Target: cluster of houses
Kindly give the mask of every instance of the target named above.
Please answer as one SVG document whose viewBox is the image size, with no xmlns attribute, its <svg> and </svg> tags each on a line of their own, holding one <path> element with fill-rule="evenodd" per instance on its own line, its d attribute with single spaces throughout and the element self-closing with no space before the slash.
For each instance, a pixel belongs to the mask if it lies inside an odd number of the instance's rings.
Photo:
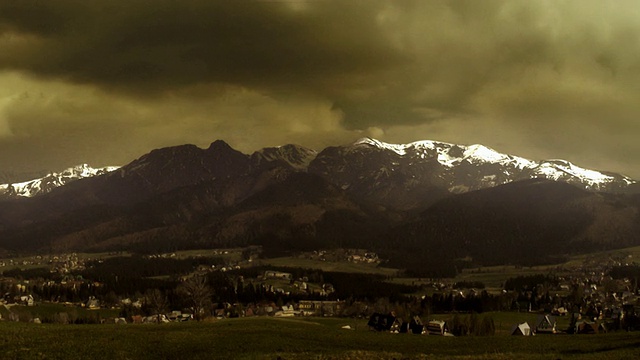
<svg viewBox="0 0 640 360">
<path fill-rule="evenodd" d="M 289 295 L 293 292 L 299 294 L 314 294 L 320 296 L 327 296 L 334 292 L 335 290 L 332 284 L 328 283 L 319 284 L 319 285 L 310 283 L 308 278 L 305 277 L 294 279 L 293 274 L 286 272 L 271 270 L 266 270 L 259 279 L 264 282 L 260 285 L 264 287 L 267 291 L 278 294 Z"/>
<path fill-rule="evenodd" d="M 301 300 L 294 304 L 278 305 L 273 302 L 265 302 L 246 304 L 247 305 L 225 303 L 221 304 L 214 304 L 213 316 L 219 319 L 225 318 L 240 317 L 266 316 L 281 317 L 314 316 L 335 316 L 341 314 L 345 306 L 345 301 L 331 301 L 327 300 L 323 301 L 315 300 Z"/>
<path fill-rule="evenodd" d="M 48 255 L 37 255 L 26 258 L 14 259 L 0 259 L 0 268 L 8 267 L 12 268 L 17 267 L 35 267 L 46 266 L 50 268 L 52 272 L 57 273 L 66 274 L 72 271 L 80 271 L 85 269 L 85 262 L 92 259 L 84 259 L 80 257 L 75 253 L 70 254 Z"/>
<path fill-rule="evenodd" d="M 166 314 L 161 314 L 148 316 L 138 315 L 133 315 L 128 319 L 122 317 L 113 319 L 116 324 L 124 324 L 128 323 L 139 324 L 153 324 L 175 322 L 184 322 L 193 320 L 193 314 L 188 313 L 184 313 L 180 311 L 172 311 Z"/>
<path fill-rule="evenodd" d="M 393 333 L 404 333 L 426 335 L 453 336 L 449 331 L 448 327 L 446 322 L 441 320 L 431 320 L 424 324 L 419 316 L 413 316 L 408 322 L 400 318 L 397 318 L 393 312 L 388 314 L 375 313 L 371 315 L 367 324 L 371 330 L 380 331 L 387 331 Z"/>
<path fill-rule="evenodd" d="M 395 333 L 448 336 L 454 336 L 450 331 L 446 321 L 433 319 L 424 324 L 419 316 L 413 316 L 408 321 L 398 317 L 397 318 L 393 312 L 389 314 L 374 313 L 369 319 L 367 324 L 371 330 Z M 558 334 L 562 333 L 575 334 L 591 334 L 606 333 L 608 330 L 604 323 L 591 321 L 577 317 L 575 321 L 565 330 L 558 329 L 556 318 L 551 315 L 539 315 L 534 327 L 527 322 L 517 323 L 512 326 L 509 334 L 516 336 L 533 336 L 537 334 Z"/>
<path fill-rule="evenodd" d="M 630 279 L 615 279 L 608 275 L 609 269 L 613 266 L 626 265 L 610 259 L 609 262 L 593 262 L 584 264 L 573 270 L 572 275 L 559 278 L 560 283 L 557 289 L 551 289 L 552 293 L 551 300 L 556 303 L 550 310 L 551 315 L 562 316 L 571 316 L 574 323 L 579 324 L 569 332 L 582 333 L 588 332 L 595 333 L 602 332 L 611 327 L 640 328 L 638 317 L 640 313 L 640 290 L 637 283 Z M 545 293 L 537 290 L 537 300 L 543 300 Z M 571 298 L 572 302 L 565 300 Z"/>
<path fill-rule="evenodd" d="M 294 305 L 285 305 L 279 306 L 272 302 L 268 302 L 246 305 L 225 303 L 219 304 L 213 304 L 211 313 L 213 317 L 220 319 L 238 317 L 269 316 L 278 317 L 317 316 L 332 316 L 340 314 L 345 305 L 344 301 L 322 301 L 302 300 Z M 176 310 L 163 314 L 159 314 L 147 316 L 139 315 L 132 315 L 127 318 L 121 317 L 105 321 L 109 323 L 125 324 L 129 323 L 136 324 L 151 324 L 190 321 L 194 319 L 193 314 Z M 139 301 L 130 302 L 132 306 L 136 307 Z M 126 299 L 128 303 L 132 300 Z"/>
<path fill-rule="evenodd" d="M 7 306 L 19 305 L 26 306 L 34 306 L 35 302 L 33 296 L 29 294 L 23 295 L 13 295 L 9 293 L 5 293 L 0 300 L 0 305 Z"/>
<path fill-rule="evenodd" d="M 537 319 L 536 324 L 533 329 L 528 322 L 524 322 L 513 325 L 510 332 L 511 335 L 522 336 L 532 336 L 536 334 L 555 334 L 560 333 L 557 328 L 557 323 L 555 317 L 550 315 L 539 315 Z"/>
<path fill-rule="evenodd" d="M 353 254 L 348 255 L 347 259 L 349 262 L 360 263 L 375 264 L 380 263 L 380 259 L 378 257 L 376 253 L 370 252 L 364 252 L 364 254 L 355 253 Z"/>
<path fill-rule="evenodd" d="M 575 314 L 572 322 L 567 329 L 563 330 L 557 328 L 557 323 L 555 317 L 550 315 L 539 315 L 535 327 L 532 328 L 528 322 L 519 323 L 513 326 L 510 332 L 511 335 L 526 336 L 533 336 L 537 334 L 557 334 L 561 333 L 576 334 L 591 334 L 606 333 L 608 329 L 605 322 L 597 321 L 591 321 L 587 319 L 583 319 L 581 315 Z"/>
</svg>

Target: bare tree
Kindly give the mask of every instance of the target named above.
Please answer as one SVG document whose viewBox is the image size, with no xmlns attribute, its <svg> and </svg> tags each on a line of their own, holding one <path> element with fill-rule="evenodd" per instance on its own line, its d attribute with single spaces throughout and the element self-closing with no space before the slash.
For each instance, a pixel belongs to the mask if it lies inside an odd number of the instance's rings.
<svg viewBox="0 0 640 360">
<path fill-rule="evenodd" d="M 205 316 L 205 310 L 211 303 L 211 299 L 213 295 L 213 291 L 207 282 L 205 276 L 193 276 L 180 284 L 177 289 L 178 293 L 182 295 L 193 312 L 194 318 L 198 321 L 202 320 Z"/>
<path fill-rule="evenodd" d="M 157 316 L 157 322 L 161 324 L 161 315 L 168 311 L 169 305 L 169 301 L 167 296 L 163 292 L 158 289 L 150 289 L 145 293 L 144 300 L 144 304 L 151 314 Z"/>
</svg>

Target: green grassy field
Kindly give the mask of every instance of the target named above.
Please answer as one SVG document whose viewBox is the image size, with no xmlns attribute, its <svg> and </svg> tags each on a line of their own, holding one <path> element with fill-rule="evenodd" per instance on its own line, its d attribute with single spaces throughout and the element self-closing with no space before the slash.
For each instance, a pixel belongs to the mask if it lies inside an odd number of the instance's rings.
<svg viewBox="0 0 640 360">
<path fill-rule="evenodd" d="M 565 335 L 525 337 L 503 336 L 479 337 L 445 337 L 369 332 L 365 320 L 322 318 L 287 319 L 267 318 L 240 318 L 212 322 L 151 325 L 44 325 L 0 322 L 0 359 L 278 359 L 410 359 L 515 359 L 631 359 L 640 357 L 640 333 L 622 333 L 573 336 Z M 356 330 L 341 329 L 347 324 Z"/>
<path fill-rule="evenodd" d="M 557 270 L 558 266 L 540 266 L 526 267 L 504 266 L 496 266 L 471 269 L 465 269 L 455 277 L 455 282 L 468 281 L 474 281 L 483 283 L 489 291 L 503 290 L 505 281 L 510 278 L 514 278 L 520 276 L 528 276 L 540 274 L 553 274 L 560 275 Z"/>
</svg>

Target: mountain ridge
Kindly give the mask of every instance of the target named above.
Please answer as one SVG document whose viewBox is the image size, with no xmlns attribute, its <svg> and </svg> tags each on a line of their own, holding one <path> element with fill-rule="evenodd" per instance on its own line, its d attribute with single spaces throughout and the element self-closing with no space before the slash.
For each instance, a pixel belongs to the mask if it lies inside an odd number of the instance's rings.
<svg viewBox="0 0 640 360">
<path fill-rule="evenodd" d="M 530 171 L 532 176 L 544 177 L 554 180 L 568 180 L 567 175 L 578 179 L 590 190 L 602 190 L 607 189 L 606 184 L 618 182 L 627 186 L 638 182 L 624 175 L 615 173 L 588 169 L 580 167 L 566 160 L 560 159 L 548 159 L 536 161 L 513 155 L 501 153 L 481 144 L 466 145 L 454 144 L 429 140 L 418 141 L 406 144 L 392 144 L 369 138 L 360 138 L 354 145 L 366 144 L 395 152 L 399 155 L 407 155 L 410 149 L 423 158 L 425 154 L 420 154 L 420 150 L 427 149 L 437 151 L 437 161 L 444 166 L 453 167 L 463 162 L 476 163 L 485 163 L 505 165 L 524 171 Z"/>
<path fill-rule="evenodd" d="M 219 167 L 243 169 L 248 162 L 252 168 L 286 165 L 295 171 L 309 171 L 328 177 L 346 190 L 355 185 L 354 181 L 347 181 L 339 175 L 340 169 L 328 169 L 317 163 L 327 162 L 326 156 L 334 149 L 341 149 L 334 156 L 352 155 L 369 148 L 387 152 L 386 161 L 379 169 L 370 169 L 356 176 L 363 178 L 377 178 L 389 175 L 389 171 L 398 171 L 410 179 L 416 179 L 416 172 L 430 172 L 439 167 L 438 179 L 432 177 L 427 184 L 439 187 L 446 186 L 449 193 L 460 193 L 499 185 L 514 181 L 538 177 L 567 182 L 594 191 L 618 192 L 640 187 L 640 183 L 624 175 L 611 172 L 593 170 L 580 167 L 566 160 L 554 159 L 536 161 L 513 155 L 501 153 L 481 144 L 465 145 L 429 140 L 422 140 L 404 144 L 393 144 L 370 138 L 362 138 L 350 144 L 325 148 L 321 152 L 301 146 L 290 144 L 259 149 L 251 154 L 244 154 L 232 148 L 223 140 L 215 140 L 206 150 L 190 144 L 156 149 L 124 166 L 109 166 L 95 169 L 85 164 L 79 165 L 38 178 L 17 183 L 0 184 L 0 200 L 39 196 L 76 180 L 112 173 L 122 177 L 124 173 L 141 170 L 149 160 L 169 166 L 172 158 L 198 158 L 200 162 L 201 172 L 198 176 L 200 181 L 217 176 L 210 166 L 212 161 Z M 406 171 L 411 166 L 423 169 Z M 342 163 L 340 167 L 345 168 L 352 164 Z M 223 158 L 228 158 L 225 164 L 221 162 Z M 401 165 L 398 160 L 407 163 Z M 178 168 L 186 164 L 177 164 Z M 411 191 L 411 184 L 406 190 Z"/>
<path fill-rule="evenodd" d="M 0 209 L 0 250 L 17 252 L 50 251 L 112 251 L 161 252 L 182 249 L 261 245 L 269 255 L 336 247 L 368 248 L 383 254 L 394 266 L 403 267 L 417 274 L 451 273 L 460 267 L 459 258 L 469 258 L 476 264 L 493 264 L 499 261 L 517 264 L 547 263 L 565 254 L 591 249 L 606 249 L 640 244 L 640 196 L 619 191 L 604 192 L 615 187 L 590 187 L 580 175 L 590 175 L 587 180 L 612 179 L 621 187 L 638 184 L 622 175 L 585 172 L 567 161 L 544 162 L 548 179 L 534 172 L 540 164 L 526 159 L 500 153 L 480 145 L 465 146 L 429 141 L 400 145 L 366 139 L 342 146 L 328 147 L 319 152 L 296 145 L 265 148 L 248 155 L 235 150 L 223 141 L 217 141 L 205 149 L 188 145 L 153 150 L 117 170 L 68 183 L 40 196 L 4 202 Z"/>
</svg>

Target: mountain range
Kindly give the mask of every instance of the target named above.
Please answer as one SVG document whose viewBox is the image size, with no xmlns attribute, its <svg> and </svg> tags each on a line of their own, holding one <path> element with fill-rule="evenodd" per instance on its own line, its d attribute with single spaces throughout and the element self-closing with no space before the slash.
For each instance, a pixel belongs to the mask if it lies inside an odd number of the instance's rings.
<svg viewBox="0 0 640 360">
<path fill-rule="evenodd" d="M 233 149 L 223 141 L 215 141 L 206 149 L 185 145 L 154 150 L 121 168 L 110 167 L 95 171 L 86 166 L 56 177 L 67 181 L 38 179 L 19 197 L 16 190 L 0 204 L 0 248 L 6 252 L 126 250 L 152 252 L 202 247 L 262 245 L 268 257 L 288 252 L 335 247 L 359 247 L 378 251 L 394 265 L 418 274 L 449 273 L 470 264 L 521 263 L 549 263 L 569 253 L 640 245 L 638 182 L 622 175 L 585 169 L 563 160 L 534 161 L 511 155 L 502 154 L 481 145 L 465 146 L 432 141 L 422 141 L 401 145 L 365 138 L 348 145 L 329 147 L 319 152 L 296 145 L 266 148 L 247 155 Z"/>
</svg>

